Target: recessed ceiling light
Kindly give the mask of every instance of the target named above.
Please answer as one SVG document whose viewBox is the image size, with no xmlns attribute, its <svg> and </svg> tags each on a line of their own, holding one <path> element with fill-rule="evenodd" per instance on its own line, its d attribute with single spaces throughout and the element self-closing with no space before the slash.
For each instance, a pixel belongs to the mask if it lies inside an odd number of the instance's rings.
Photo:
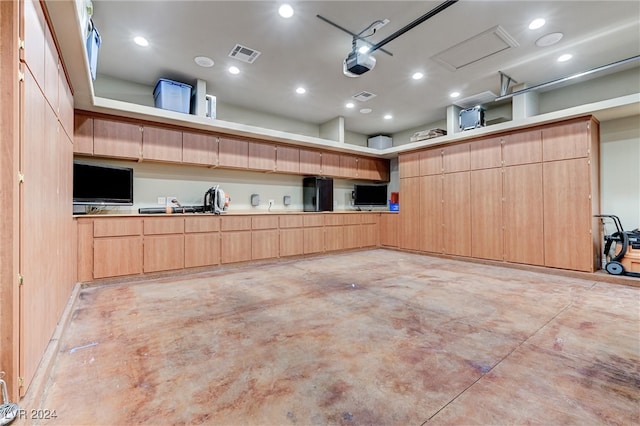
<svg viewBox="0 0 640 426">
<path fill-rule="evenodd" d="M 556 33 L 551 33 L 543 36 L 541 37 L 535 42 L 536 46 L 541 47 L 547 47 L 555 44 L 559 42 L 563 37 L 563 33 L 559 32 L 554 32 Z"/>
<path fill-rule="evenodd" d="M 393 118 L 391 114 L 387 114 L 382 117 L 386 120 L 389 120 Z"/>
<path fill-rule="evenodd" d="M 572 56 L 571 54 L 564 54 L 557 58 L 558 63 L 559 62 L 564 62 L 569 60 L 573 57 Z"/>
<path fill-rule="evenodd" d="M 203 56 L 199 56 L 194 58 L 195 63 L 200 66 L 203 67 L 211 67 L 214 65 L 214 61 L 211 58 Z"/>
<path fill-rule="evenodd" d="M 456 91 L 452 92 L 450 94 L 451 99 L 452 98 L 456 98 L 460 96 L 460 93 Z"/>
<path fill-rule="evenodd" d="M 303 87 L 300 87 L 296 88 L 296 93 L 300 94 L 304 94 L 306 93 L 306 89 Z"/>
<path fill-rule="evenodd" d="M 281 17 L 285 18 L 289 18 L 293 16 L 294 12 L 294 11 L 291 5 L 287 4 L 283 4 L 279 7 L 278 11 Z"/>
<path fill-rule="evenodd" d="M 415 72 L 412 76 L 413 79 L 415 80 L 419 80 L 423 78 L 424 76 L 424 74 L 420 72 Z"/>
<path fill-rule="evenodd" d="M 363 108 L 358 111 L 363 114 L 368 114 L 372 112 L 372 109 L 370 108 Z"/>
<path fill-rule="evenodd" d="M 133 40 L 136 44 L 143 47 L 147 47 L 149 43 L 146 38 L 145 38 L 141 36 L 135 36 Z"/>
<path fill-rule="evenodd" d="M 539 18 L 535 19 L 530 23 L 528 28 L 532 30 L 538 29 L 545 25 L 546 21 L 544 20 L 546 19 Z"/>
<path fill-rule="evenodd" d="M 356 105 L 352 102 L 347 102 L 345 105 L 346 108 L 354 108 L 355 106 Z"/>
<path fill-rule="evenodd" d="M 235 66 L 232 66 L 228 68 L 229 73 L 236 75 L 240 73 L 240 69 Z"/>
</svg>

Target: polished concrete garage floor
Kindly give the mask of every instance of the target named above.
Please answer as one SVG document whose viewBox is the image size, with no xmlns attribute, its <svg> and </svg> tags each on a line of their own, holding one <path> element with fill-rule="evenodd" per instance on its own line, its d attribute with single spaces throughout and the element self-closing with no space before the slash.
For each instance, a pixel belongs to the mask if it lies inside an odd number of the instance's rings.
<svg viewBox="0 0 640 426">
<path fill-rule="evenodd" d="M 40 424 L 159 424 L 280 425 L 563 424 L 637 424 L 640 420 L 640 288 L 435 258 L 387 250 L 373 250 L 259 265 L 250 265 L 168 279 L 83 288 L 64 335 L 40 407 L 56 411 L 57 418 Z"/>
</svg>

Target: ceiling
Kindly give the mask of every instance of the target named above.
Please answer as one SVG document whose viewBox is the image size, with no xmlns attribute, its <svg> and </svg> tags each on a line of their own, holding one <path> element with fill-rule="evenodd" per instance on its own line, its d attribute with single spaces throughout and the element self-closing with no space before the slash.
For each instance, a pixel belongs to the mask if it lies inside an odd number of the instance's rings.
<svg viewBox="0 0 640 426">
<path fill-rule="evenodd" d="M 640 54 L 640 1 L 484 1 L 462 0 L 383 46 L 393 57 L 377 50 L 375 68 L 355 79 L 343 75 L 341 64 L 351 49 L 352 36 L 319 19 L 320 15 L 357 34 L 378 19 L 389 19 L 389 23 L 367 39 L 374 45 L 439 5 L 441 1 L 289 1 L 295 10 L 292 18 L 279 17 L 278 8 L 282 1 L 128 1 L 93 0 L 94 10 L 93 20 L 102 37 L 98 66 L 98 77 L 107 76 L 152 86 L 162 77 L 192 84 L 197 78 L 207 81 L 207 93 L 217 95 L 218 103 L 319 124 L 343 115 L 346 130 L 364 134 L 389 134 L 445 119 L 447 106 L 454 102 L 448 94 L 458 90 L 461 99 L 486 91 L 500 94 L 500 70 L 521 83 L 538 84 Z M 433 56 L 499 25 L 516 45 L 455 70 L 441 64 Z M 262 52 L 253 64 L 248 64 L 227 56 L 237 43 Z M 535 40 L 552 32 L 563 32 L 563 38 L 552 47 L 536 47 Z M 377 96 L 350 109 L 344 107 L 353 95 L 362 91 L 373 92 Z M 468 45 L 457 58 L 463 63 L 485 45 Z M 202 68 L 194 62 L 195 56 L 207 56 L 214 60 L 214 67 Z M 148 38 L 149 46 L 143 49 L 131 41 L 137 34 Z M 535 18 L 544 18 L 547 23 L 541 28 L 532 31 L 527 26 Z M 563 53 L 573 54 L 572 60 L 560 63 L 556 60 Z M 227 72 L 232 64 L 242 71 L 236 76 Z M 418 71 L 425 75 L 421 80 L 412 80 L 411 75 Z M 307 89 L 303 96 L 294 91 L 299 85 Z M 370 114 L 359 113 L 360 108 L 371 108 Z M 383 119 L 384 114 L 392 114 L 392 119 Z"/>
</svg>

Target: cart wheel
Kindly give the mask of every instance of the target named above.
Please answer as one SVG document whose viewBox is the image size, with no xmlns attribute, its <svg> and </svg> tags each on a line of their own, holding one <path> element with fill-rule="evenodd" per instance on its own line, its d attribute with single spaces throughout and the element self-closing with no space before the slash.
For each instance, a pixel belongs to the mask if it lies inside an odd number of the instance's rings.
<svg viewBox="0 0 640 426">
<path fill-rule="evenodd" d="M 605 268 L 608 273 L 614 275 L 620 275 L 624 274 L 625 270 L 622 264 L 616 261 L 613 261 L 606 264 Z"/>
</svg>

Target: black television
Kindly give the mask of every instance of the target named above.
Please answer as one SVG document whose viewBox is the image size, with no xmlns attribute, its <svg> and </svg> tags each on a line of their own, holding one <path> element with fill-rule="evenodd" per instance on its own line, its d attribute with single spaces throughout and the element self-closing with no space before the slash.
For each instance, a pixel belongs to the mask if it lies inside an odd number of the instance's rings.
<svg viewBox="0 0 640 426">
<path fill-rule="evenodd" d="M 104 165 L 100 164 L 92 164 L 74 161 L 73 168 L 73 205 L 133 205 L 133 169 L 131 168 Z"/>
<path fill-rule="evenodd" d="M 387 184 L 382 184 L 374 185 L 356 184 L 354 187 L 353 197 L 355 206 L 383 206 L 387 205 Z"/>
</svg>

